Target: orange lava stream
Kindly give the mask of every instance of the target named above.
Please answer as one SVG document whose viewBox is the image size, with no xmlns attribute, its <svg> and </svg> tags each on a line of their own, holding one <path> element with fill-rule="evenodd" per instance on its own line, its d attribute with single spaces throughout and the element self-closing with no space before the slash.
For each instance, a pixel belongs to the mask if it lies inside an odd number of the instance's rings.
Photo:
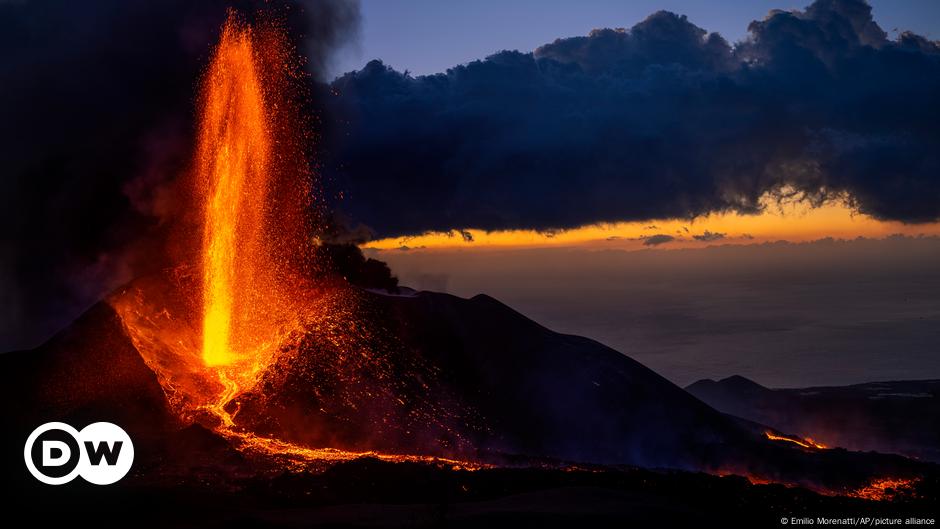
<svg viewBox="0 0 940 529">
<path fill-rule="evenodd" d="M 787 486 L 804 486 L 820 494 L 828 496 L 842 496 L 858 498 L 873 501 L 883 501 L 915 496 L 915 486 L 922 478 L 883 477 L 874 479 L 868 484 L 856 489 L 848 489 L 834 490 L 826 488 L 815 487 L 807 484 L 787 483 L 741 471 L 721 469 L 713 473 L 720 476 L 737 475 L 744 477 L 753 485 L 772 484 L 781 484 Z M 811 438 L 802 438 L 774 433 L 768 430 L 764 432 L 764 436 L 770 441 L 789 443 L 810 450 L 820 450 L 829 449 L 827 445 L 815 441 Z"/>
<path fill-rule="evenodd" d="M 848 496 L 873 501 L 883 501 L 896 499 L 900 497 L 911 497 L 915 495 L 915 487 L 920 480 L 919 478 L 896 478 L 888 477 L 876 479 L 866 486 L 850 492 L 846 494 Z"/>
<path fill-rule="evenodd" d="M 804 448 L 817 450 L 830 448 L 827 445 L 816 442 L 811 438 L 801 438 L 775 434 L 769 431 L 764 432 L 764 434 L 767 439 L 774 441 L 780 441 L 794 444 Z"/>
<path fill-rule="evenodd" d="M 405 454 L 392 454 L 373 451 L 349 451 L 332 448 L 310 448 L 273 438 L 229 430 L 223 433 L 230 441 L 234 441 L 237 447 L 244 452 L 261 454 L 265 456 L 279 458 L 288 469 L 295 471 L 308 471 L 319 465 L 327 466 L 334 463 L 364 458 L 373 458 L 389 462 L 407 462 L 431 464 L 457 470 L 474 471 L 494 466 L 489 464 L 432 456 Z"/>
</svg>

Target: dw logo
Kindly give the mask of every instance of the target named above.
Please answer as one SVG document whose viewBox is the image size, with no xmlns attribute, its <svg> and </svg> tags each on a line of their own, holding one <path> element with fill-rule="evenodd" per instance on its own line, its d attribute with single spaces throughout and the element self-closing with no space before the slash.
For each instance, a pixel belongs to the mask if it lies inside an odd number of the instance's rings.
<svg viewBox="0 0 940 529">
<path fill-rule="evenodd" d="M 115 483 L 127 474 L 133 462 L 134 450 L 130 437 L 121 427 L 109 422 L 92 423 L 79 431 L 67 424 L 59 422 L 49 422 L 38 427 L 28 436 L 24 450 L 24 459 L 29 472 L 41 482 L 52 485 L 68 483 L 78 476 L 93 484 L 104 485 Z"/>
</svg>

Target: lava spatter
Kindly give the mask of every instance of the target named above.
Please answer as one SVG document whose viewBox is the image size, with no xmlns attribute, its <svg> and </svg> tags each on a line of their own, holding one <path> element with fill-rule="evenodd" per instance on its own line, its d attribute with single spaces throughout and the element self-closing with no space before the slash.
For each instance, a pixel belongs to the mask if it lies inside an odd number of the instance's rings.
<svg viewBox="0 0 940 529">
<path fill-rule="evenodd" d="M 193 165 L 185 187 L 196 219 L 179 232 L 191 258 L 161 275 L 139 279 L 110 298 L 137 350 L 154 372 L 183 424 L 197 422 L 215 431 L 245 453 L 283 462 L 289 468 L 309 468 L 366 455 L 388 460 L 437 461 L 445 465 L 476 469 L 479 464 L 446 458 L 456 444 L 466 442 L 454 424 L 462 421 L 462 406 L 441 407 L 429 394 L 436 378 L 432 368 L 393 346 L 361 309 L 355 288 L 340 282 L 313 279 L 310 247 L 316 196 L 306 150 L 311 142 L 296 95 L 300 61 L 277 23 L 248 24 L 231 12 L 203 76 L 197 106 L 198 125 Z M 382 452 L 372 449 L 374 439 L 408 438 L 415 424 L 440 424 L 435 440 L 399 443 Z M 275 393 L 297 392 L 312 405 L 330 412 L 286 416 Z M 371 433 L 340 428 L 356 421 L 371 425 Z"/>
</svg>

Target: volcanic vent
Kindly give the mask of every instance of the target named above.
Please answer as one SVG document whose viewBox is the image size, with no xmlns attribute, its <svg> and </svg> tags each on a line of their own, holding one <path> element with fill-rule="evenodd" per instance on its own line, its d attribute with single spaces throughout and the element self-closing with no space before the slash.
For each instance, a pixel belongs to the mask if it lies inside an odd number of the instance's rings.
<svg viewBox="0 0 940 529">
<path fill-rule="evenodd" d="M 276 21 L 250 26 L 231 12 L 202 81 L 199 99 L 197 146 L 188 186 L 194 216 L 180 223 L 179 238 L 183 263 L 159 276 L 140 279 L 110 299 L 136 349 L 155 374 L 182 423 L 199 422 L 234 442 L 241 448 L 301 459 L 339 459 L 355 456 L 336 449 L 317 450 L 309 447 L 340 446 L 356 450 L 371 449 L 370 437 L 396 438 L 392 430 L 406 432 L 417 421 L 440 433 L 410 449 L 440 455 L 460 449 L 461 435 L 449 422 L 453 419 L 468 425 L 457 408 L 446 410 L 421 398 L 434 384 L 434 371 L 416 361 L 400 358 L 362 317 L 355 291 L 339 281 L 315 280 L 317 264 L 312 260 L 311 240 L 316 231 L 315 189 L 305 147 L 312 140 L 301 117 L 301 64 Z M 298 419 L 264 406 L 270 391 L 287 391 L 290 384 L 311 386 L 321 393 L 317 404 L 324 415 L 334 419 L 304 424 L 303 446 L 289 443 L 282 437 Z M 243 405 L 253 410 L 266 409 L 263 418 L 255 413 L 254 425 L 238 420 Z M 370 434 L 347 427 L 354 417 L 373 425 Z"/>
</svg>

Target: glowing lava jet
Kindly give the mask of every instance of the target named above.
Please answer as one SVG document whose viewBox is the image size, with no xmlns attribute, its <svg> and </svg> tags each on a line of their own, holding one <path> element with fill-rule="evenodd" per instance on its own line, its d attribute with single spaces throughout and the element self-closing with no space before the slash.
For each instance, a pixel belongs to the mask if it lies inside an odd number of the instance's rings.
<svg viewBox="0 0 940 529">
<path fill-rule="evenodd" d="M 234 396 L 253 385 L 289 334 L 300 326 L 302 279 L 290 269 L 291 253 L 302 252 L 304 227 L 303 203 L 308 197 L 306 161 L 292 121 L 285 122 L 283 113 L 290 105 L 282 94 L 289 54 L 279 31 L 271 28 L 256 30 L 239 21 L 236 15 L 230 13 L 202 83 L 195 169 L 195 194 L 202 220 L 199 270 L 202 298 L 201 355 L 205 366 L 216 371 L 222 387 L 218 401 L 205 406 L 229 426 L 233 420 L 225 406 Z"/>
<path fill-rule="evenodd" d="M 291 349 L 313 321 L 329 315 L 322 292 L 311 284 L 309 269 L 311 175 L 305 151 L 307 141 L 294 89 L 301 65 L 277 22 L 264 22 L 252 28 L 233 12 L 228 17 L 201 83 L 198 105 L 198 127 L 192 171 L 182 178 L 182 196 L 187 196 L 190 214 L 178 220 L 175 245 L 181 248 L 181 264 L 160 277 L 142 278 L 110 299 L 136 347 L 156 375 L 184 422 L 199 421 L 232 427 L 236 409 L 229 406 L 232 400 L 254 386 L 263 372 L 284 352 Z"/>
<path fill-rule="evenodd" d="M 203 303 L 202 354 L 207 366 L 235 364 L 257 346 L 258 327 L 250 328 L 253 319 L 263 318 L 267 302 L 278 302 L 264 299 L 273 285 L 265 267 L 271 260 L 266 238 L 266 211 L 271 153 L 270 126 L 267 119 L 266 103 L 253 47 L 251 30 L 230 19 L 226 24 L 211 64 L 204 80 L 198 146 L 196 159 L 198 195 L 204 198 L 203 211 L 204 225 L 201 256 Z"/>
</svg>

